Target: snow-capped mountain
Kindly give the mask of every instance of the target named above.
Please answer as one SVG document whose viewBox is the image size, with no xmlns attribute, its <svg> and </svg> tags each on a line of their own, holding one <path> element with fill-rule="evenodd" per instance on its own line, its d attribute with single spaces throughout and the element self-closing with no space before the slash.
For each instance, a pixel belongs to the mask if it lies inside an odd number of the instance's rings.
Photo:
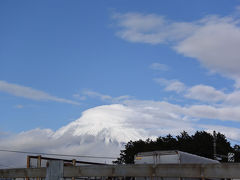
<svg viewBox="0 0 240 180">
<path fill-rule="evenodd" d="M 73 122 L 61 128 L 54 133 L 53 137 L 58 138 L 67 134 L 70 134 L 74 136 L 78 136 L 87 135 L 96 137 L 103 140 L 104 139 L 106 143 L 113 142 L 119 143 L 126 142 L 130 140 L 134 140 L 144 138 L 142 131 L 137 129 L 130 123 L 129 119 L 136 118 L 132 110 L 122 105 L 118 104 L 110 105 L 101 106 L 87 110 L 83 114 L 80 118 Z"/>
<path fill-rule="evenodd" d="M 123 145 L 130 140 L 134 140 L 144 138 L 142 130 L 135 129 L 128 121 L 133 113 L 129 108 L 116 104 L 117 105 L 101 106 L 90 109 L 84 112 L 80 118 L 59 129 L 55 132 L 49 129 L 35 129 L 21 133 L 17 135 L 13 135 L 6 138 L 0 139 L 0 146 L 5 149 L 12 149 L 35 152 L 43 152 L 63 154 L 83 155 L 104 156 L 118 157 L 121 149 L 123 149 Z M 26 155 L 22 155 L 0 152 L 0 160 L 6 164 L 13 164 L 16 166 L 24 166 Z M 90 161 L 94 161 L 111 163 L 112 159 L 97 159 L 81 158 L 81 160 Z M 14 160 L 18 159 L 19 164 Z"/>
<path fill-rule="evenodd" d="M 80 118 L 54 131 L 50 129 L 35 129 L 23 132 L 13 135 L 0 134 L 0 145 L 1 149 L 20 150 L 24 151 L 79 155 L 106 156 L 119 157 L 120 150 L 124 148 L 124 144 L 132 140 L 152 138 L 169 134 L 176 135 L 184 130 L 191 134 L 197 129 L 202 129 L 211 132 L 213 130 L 218 130 L 223 133 L 228 137 L 236 140 L 239 136 L 239 129 L 219 126 L 212 126 L 205 124 L 196 124 L 199 111 L 196 111 L 196 108 L 188 107 L 183 107 L 165 102 L 143 101 L 130 101 L 126 103 L 98 106 L 87 110 L 83 112 Z M 0 152 L 0 164 L 5 164 L 11 167 L 17 167 L 24 166 L 26 161 L 26 155 L 10 153 Z M 113 159 L 98 159 L 80 158 L 79 160 L 102 162 L 111 163 Z"/>
</svg>

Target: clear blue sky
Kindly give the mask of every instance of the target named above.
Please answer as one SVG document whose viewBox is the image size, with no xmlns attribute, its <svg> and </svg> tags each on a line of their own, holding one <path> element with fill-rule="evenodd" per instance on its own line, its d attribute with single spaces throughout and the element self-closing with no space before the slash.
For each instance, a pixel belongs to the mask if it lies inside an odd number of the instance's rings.
<svg viewBox="0 0 240 180">
<path fill-rule="evenodd" d="M 233 57 L 223 59 L 221 53 L 232 44 L 238 49 L 239 39 L 239 0 L 205 0 L 199 1 L 195 0 L 143 1 L 126 1 L 108 0 L 104 1 L 54 0 L 48 1 L 22 0 L 0 0 L 0 120 L 1 124 L 0 131 L 17 133 L 26 130 L 37 128 L 49 128 L 55 130 L 80 117 L 82 112 L 90 108 L 106 104 L 123 103 L 112 99 L 127 95 L 131 100 L 148 101 L 163 101 L 183 107 L 198 105 L 220 108 L 239 107 L 240 101 L 234 102 L 239 97 L 237 84 L 240 76 L 234 68 L 239 66 L 240 59 L 236 59 L 237 50 L 232 53 Z M 212 115 L 191 114 L 191 112 L 186 116 L 198 119 L 199 123 L 221 126 L 240 128 L 237 113 L 231 118 L 222 120 Z M 221 27 L 225 31 L 219 33 L 227 37 L 215 45 L 204 42 L 198 43 L 194 35 L 208 39 L 205 32 L 215 32 L 214 25 Z M 217 46 L 226 42 L 226 48 Z M 212 35 L 218 39 L 218 31 Z M 235 38 L 227 39 L 236 32 Z M 196 41 L 196 47 L 192 48 Z M 217 52 L 213 53 L 215 47 Z M 232 65 L 228 69 L 228 64 Z M 206 94 L 202 95 L 203 90 Z M 227 50 L 226 54 L 231 52 Z"/>
</svg>

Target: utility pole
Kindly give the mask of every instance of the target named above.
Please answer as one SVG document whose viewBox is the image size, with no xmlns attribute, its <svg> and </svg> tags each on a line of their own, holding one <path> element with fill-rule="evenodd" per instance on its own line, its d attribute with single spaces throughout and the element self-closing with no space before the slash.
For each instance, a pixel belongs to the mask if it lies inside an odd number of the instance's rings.
<svg viewBox="0 0 240 180">
<path fill-rule="evenodd" d="M 217 160 L 216 146 L 216 131 L 213 131 L 213 159 L 216 160 Z"/>
</svg>

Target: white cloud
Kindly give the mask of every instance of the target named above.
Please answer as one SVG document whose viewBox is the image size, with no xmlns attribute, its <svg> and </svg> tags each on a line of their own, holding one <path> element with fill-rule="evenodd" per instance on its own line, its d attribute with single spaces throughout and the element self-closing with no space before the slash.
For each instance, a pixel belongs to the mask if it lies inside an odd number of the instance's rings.
<svg viewBox="0 0 240 180">
<path fill-rule="evenodd" d="M 185 109 L 185 110 L 184 114 L 186 114 L 192 117 L 200 118 L 204 119 L 212 119 L 226 121 L 234 121 L 239 122 L 240 118 L 240 106 L 232 107 L 233 106 L 217 107 L 210 105 L 193 105 L 191 106 L 183 109 Z"/>
<path fill-rule="evenodd" d="M 231 93 L 227 94 L 225 101 L 227 104 L 230 104 L 234 106 L 239 105 L 240 105 L 240 91 L 238 90 L 236 91 L 235 91 Z"/>
<path fill-rule="evenodd" d="M 223 101 L 226 97 L 227 96 L 224 92 L 217 90 L 211 86 L 201 85 L 197 85 L 188 89 L 186 94 L 185 97 L 201 101 L 208 102 L 216 102 Z"/>
<path fill-rule="evenodd" d="M 59 98 L 51 95 L 42 91 L 33 89 L 34 88 L 19 85 L 11 83 L 5 82 L 7 81 L 1 81 L 0 79 L 0 91 L 3 92 L 16 96 L 25 98 L 40 101 L 53 101 L 57 102 L 66 103 L 77 105 L 79 105 L 79 103 L 78 102 L 62 98 Z"/>
<path fill-rule="evenodd" d="M 114 103 L 119 103 L 125 100 L 127 100 L 131 98 L 131 96 L 125 95 L 120 96 L 116 97 L 113 97 L 105 94 L 101 94 L 101 93 L 89 90 L 85 90 L 87 91 L 83 91 L 82 95 L 83 94 L 86 96 L 94 98 L 98 98 L 103 101 Z"/>
<path fill-rule="evenodd" d="M 164 90 L 169 91 L 174 91 L 177 93 L 181 93 L 185 98 L 192 99 L 196 100 L 202 103 L 217 103 L 218 105 L 225 106 L 235 107 L 240 105 L 240 92 L 239 90 L 235 90 L 231 92 L 227 93 L 221 90 L 218 90 L 211 86 L 202 84 L 193 86 L 191 87 L 186 86 L 185 84 L 177 80 L 169 80 L 162 78 L 157 78 L 153 80 L 165 88 L 164 89 Z"/>
<path fill-rule="evenodd" d="M 226 106 L 220 106 L 220 107 L 213 105 L 188 105 L 182 106 L 162 101 L 132 101 L 134 100 L 125 102 L 129 105 L 128 106 L 136 108 L 136 107 L 142 111 L 149 113 L 149 115 L 155 115 L 155 117 L 160 119 L 163 121 L 169 122 L 169 120 L 174 120 L 171 122 L 174 122 L 179 128 L 185 126 L 181 126 L 182 121 L 184 122 L 189 120 L 191 121 L 195 121 L 201 119 L 211 119 L 223 121 L 233 121 L 240 122 L 240 106 L 235 106 L 235 107 L 224 105 Z M 174 121 L 178 121 L 177 123 Z"/>
<path fill-rule="evenodd" d="M 41 152 L 62 154 L 77 155 L 84 155 L 103 156 L 118 157 L 120 149 L 122 148 L 122 145 L 116 142 L 112 142 L 106 143 L 105 140 L 99 137 L 91 135 L 74 136 L 71 132 L 67 132 L 60 137 L 57 138 L 54 136 L 56 132 L 46 129 L 33 129 L 25 132 L 0 139 L 0 145 L 1 149 L 5 149 L 25 151 L 30 152 Z M 0 152 L 0 160 L 2 164 L 9 166 L 22 167 L 26 166 L 26 158 L 27 154 L 21 155 L 23 154 L 10 153 L 4 152 Z M 95 161 L 104 163 L 106 162 L 110 163 L 112 159 L 106 159 L 82 158 L 79 160 L 88 161 Z M 65 156 L 60 158 L 66 158 Z M 72 157 L 68 157 L 69 159 Z M 108 154 L 105 153 L 108 152 Z"/>
<path fill-rule="evenodd" d="M 150 68 L 154 70 L 165 71 L 169 70 L 169 67 L 167 65 L 158 63 L 152 63 L 150 66 Z"/>
<path fill-rule="evenodd" d="M 119 104 L 114 104 L 110 105 L 106 105 L 93 108 L 86 111 L 82 114 L 81 118 L 60 129 L 56 132 L 55 137 L 59 137 L 67 132 L 71 132 L 75 136 L 87 135 L 91 135 L 101 137 L 107 142 L 112 141 L 122 142 L 126 142 L 126 140 L 133 139 L 135 140 L 141 138 L 145 138 L 146 134 L 140 128 L 138 132 L 138 130 L 130 124 L 132 120 L 136 117 L 137 113 L 130 108 L 126 106 Z"/>
<path fill-rule="evenodd" d="M 223 126 L 217 125 L 201 125 L 207 132 L 212 133 L 214 130 L 220 132 L 225 135 L 228 139 L 238 143 L 238 145 L 240 141 L 239 140 L 240 132 L 238 128 L 230 127 Z"/>
<path fill-rule="evenodd" d="M 208 130 L 206 131 L 218 130 L 223 133 L 228 137 L 234 140 L 238 140 L 240 129 L 235 127 L 230 127 L 226 128 L 217 124 L 207 125 L 200 122 L 199 119 L 207 118 L 211 124 L 211 119 L 215 119 L 225 121 L 235 121 L 239 122 L 240 118 L 240 106 L 234 108 L 230 107 L 219 107 L 202 105 L 184 106 L 173 104 L 166 102 L 160 101 L 127 100 L 121 104 L 115 104 L 100 106 L 86 110 L 82 114 L 80 118 L 55 131 L 48 129 L 35 129 L 14 135 L 1 135 L 0 142 L 0 148 L 5 149 L 52 153 L 69 154 L 105 156 L 107 151 L 109 156 L 117 157 L 123 147 L 123 142 L 127 142 L 131 140 L 145 139 L 149 137 L 154 138 L 160 136 L 164 136 L 169 133 L 176 135 L 185 130 L 191 134 L 198 130 Z M 25 160 L 23 155 L 11 154 L 0 152 L 0 161 L 8 165 L 18 162 L 21 164 L 14 164 L 24 166 Z M 85 160 L 97 161 L 97 159 L 80 159 Z M 100 161 L 105 163 L 105 159 Z"/>
<path fill-rule="evenodd" d="M 153 80 L 156 80 L 154 81 L 163 86 L 164 86 L 166 91 L 174 91 L 178 93 L 183 92 L 186 88 L 184 84 L 184 83 L 181 82 L 177 80 L 169 80 L 162 78 L 157 78 Z"/>
<path fill-rule="evenodd" d="M 229 76 L 237 81 L 240 77 L 239 66 L 240 68 L 240 52 L 238 47 L 240 46 L 240 28 L 237 20 L 230 18 L 220 18 L 216 17 L 214 18 L 206 18 L 203 23 L 191 36 L 187 37 L 182 41 L 179 42 L 175 47 L 178 52 L 186 56 L 198 59 L 203 65 L 213 71 Z"/>
<path fill-rule="evenodd" d="M 77 94 L 73 94 L 73 97 L 76 99 L 82 100 L 86 100 L 86 97 L 84 96 L 80 96 L 82 95 L 75 93 Z"/>
<path fill-rule="evenodd" d="M 153 44 L 164 44 L 168 43 L 179 53 L 185 56 L 197 59 L 200 63 L 206 67 L 212 72 L 216 72 L 229 77 L 236 81 L 236 87 L 240 86 L 240 73 L 239 69 L 240 65 L 240 53 L 239 49 L 240 45 L 240 27 L 239 25 L 240 19 L 229 16 L 229 17 L 208 16 L 193 22 L 179 22 L 171 21 L 162 16 L 155 14 L 128 13 L 124 14 L 116 14 L 114 18 L 120 28 L 117 32 L 118 37 L 131 42 L 139 42 Z"/>
<path fill-rule="evenodd" d="M 121 149 L 122 149 L 122 142 L 126 142 L 130 140 L 136 140 L 140 138 L 148 137 L 148 133 L 142 129 L 144 128 L 137 129 L 133 127 L 131 121 L 133 121 L 138 114 L 128 107 L 123 105 L 116 104 L 114 105 L 109 105 L 96 107 L 85 111 L 80 118 L 54 132 L 49 129 L 35 129 L 15 135 L 0 138 L 0 145 L 1 149 L 6 149 L 39 152 L 43 152 L 63 154 L 90 155 L 99 156 L 109 156 L 118 157 Z M 12 154 L 0 152 L 0 161 L 5 164 L 8 165 L 24 166 L 26 161 L 24 156 L 17 154 Z M 81 160 L 107 162 L 112 162 L 108 159 L 87 159 L 81 158 Z"/>
<path fill-rule="evenodd" d="M 161 16 L 154 14 L 129 13 L 123 14 L 117 13 L 112 17 L 117 21 L 117 25 L 122 29 L 117 32 L 118 36 L 128 41 L 133 42 L 140 42 L 154 44 L 164 43 L 170 41 L 174 40 L 181 39 L 186 36 L 190 33 L 196 28 L 194 24 L 190 23 L 180 22 L 171 22 L 167 20 L 162 16 Z"/>
<path fill-rule="evenodd" d="M 184 97 L 197 100 L 201 102 L 216 103 L 223 106 L 233 106 L 235 107 L 240 106 L 240 92 L 239 90 L 235 90 L 229 93 L 226 93 L 220 90 L 216 90 L 214 87 L 205 85 L 197 85 L 192 87 L 186 88 L 186 89 Z"/>
<path fill-rule="evenodd" d="M 131 140 L 145 139 L 149 137 L 153 138 L 160 135 L 164 135 L 170 133 L 176 134 L 181 131 L 181 127 L 188 131 L 192 131 L 194 130 L 189 123 L 184 120 L 181 120 L 181 117 L 171 111 L 180 107 L 165 103 L 128 101 L 129 103 L 125 105 L 121 104 L 115 104 L 96 107 L 85 111 L 79 119 L 55 131 L 47 129 L 35 129 L 11 136 L 0 138 L 0 147 L 4 149 L 21 150 L 25 151 L 42 152 L 66 154 L 78 154 L 85 155 L 106 156 L 106 152 L 108 152 L 108 156 L 118 157 L 123 142 L 127 142 Z M 0 160 L 7 165 L 15 164 L 16 165 L 24 165 L 23 156 L 15 154 L 9 154 L 0 152 Z M 18 160 L 20 164 L 16 163 L 16 159 Z M 100 161 L 104 163 L 105 159 Z M 159 108 L 165 108 L 161 110 L 161 112 Z"/>
<path fill-rule="evenodd" d="M 112 99 L 112 97 L 111 96 L 102 94 L 94 91 L 88 90 L 84 91 L 83 90 L 83 94 L 87 96 L 95 98 L 99 98 L 104 101 L 111 101 Z"/>
<path fill-rule="evenodd" d="M 173 91 L 180 92 L 184 90 L 185 88 L 184 84 L 178 81 L 177 81 L 170 83 L 165 89 L 168 91 Z"/>
</svg>

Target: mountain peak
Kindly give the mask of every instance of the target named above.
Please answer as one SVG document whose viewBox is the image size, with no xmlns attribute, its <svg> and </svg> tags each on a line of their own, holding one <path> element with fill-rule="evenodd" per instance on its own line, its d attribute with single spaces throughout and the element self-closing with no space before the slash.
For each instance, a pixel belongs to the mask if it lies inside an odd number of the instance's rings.
<svg viewBox="0 0 240 180">
<path fill-rule="evenodd" d="M 74 136 L 90 135 L 99 138 L 103 140 L 104 139 L 106 143 L 115 141 L 119 143 L 127 142 L 130 140 L 135 140 L 144 138 L 141 131 L 135 128 L 131 127 L 131 124 L 127 123 L 132 113 L 131 109 L 127 108 L 123 105 L 117 104 L 112 105 L 106 105 L 93 108 L 88 110 L 84 112 L 80 118 L 65 126 L 61 128 L 55 133 L 54 137 L 59 137 L 65 134 L 70 134 Z"/>
</svg>

